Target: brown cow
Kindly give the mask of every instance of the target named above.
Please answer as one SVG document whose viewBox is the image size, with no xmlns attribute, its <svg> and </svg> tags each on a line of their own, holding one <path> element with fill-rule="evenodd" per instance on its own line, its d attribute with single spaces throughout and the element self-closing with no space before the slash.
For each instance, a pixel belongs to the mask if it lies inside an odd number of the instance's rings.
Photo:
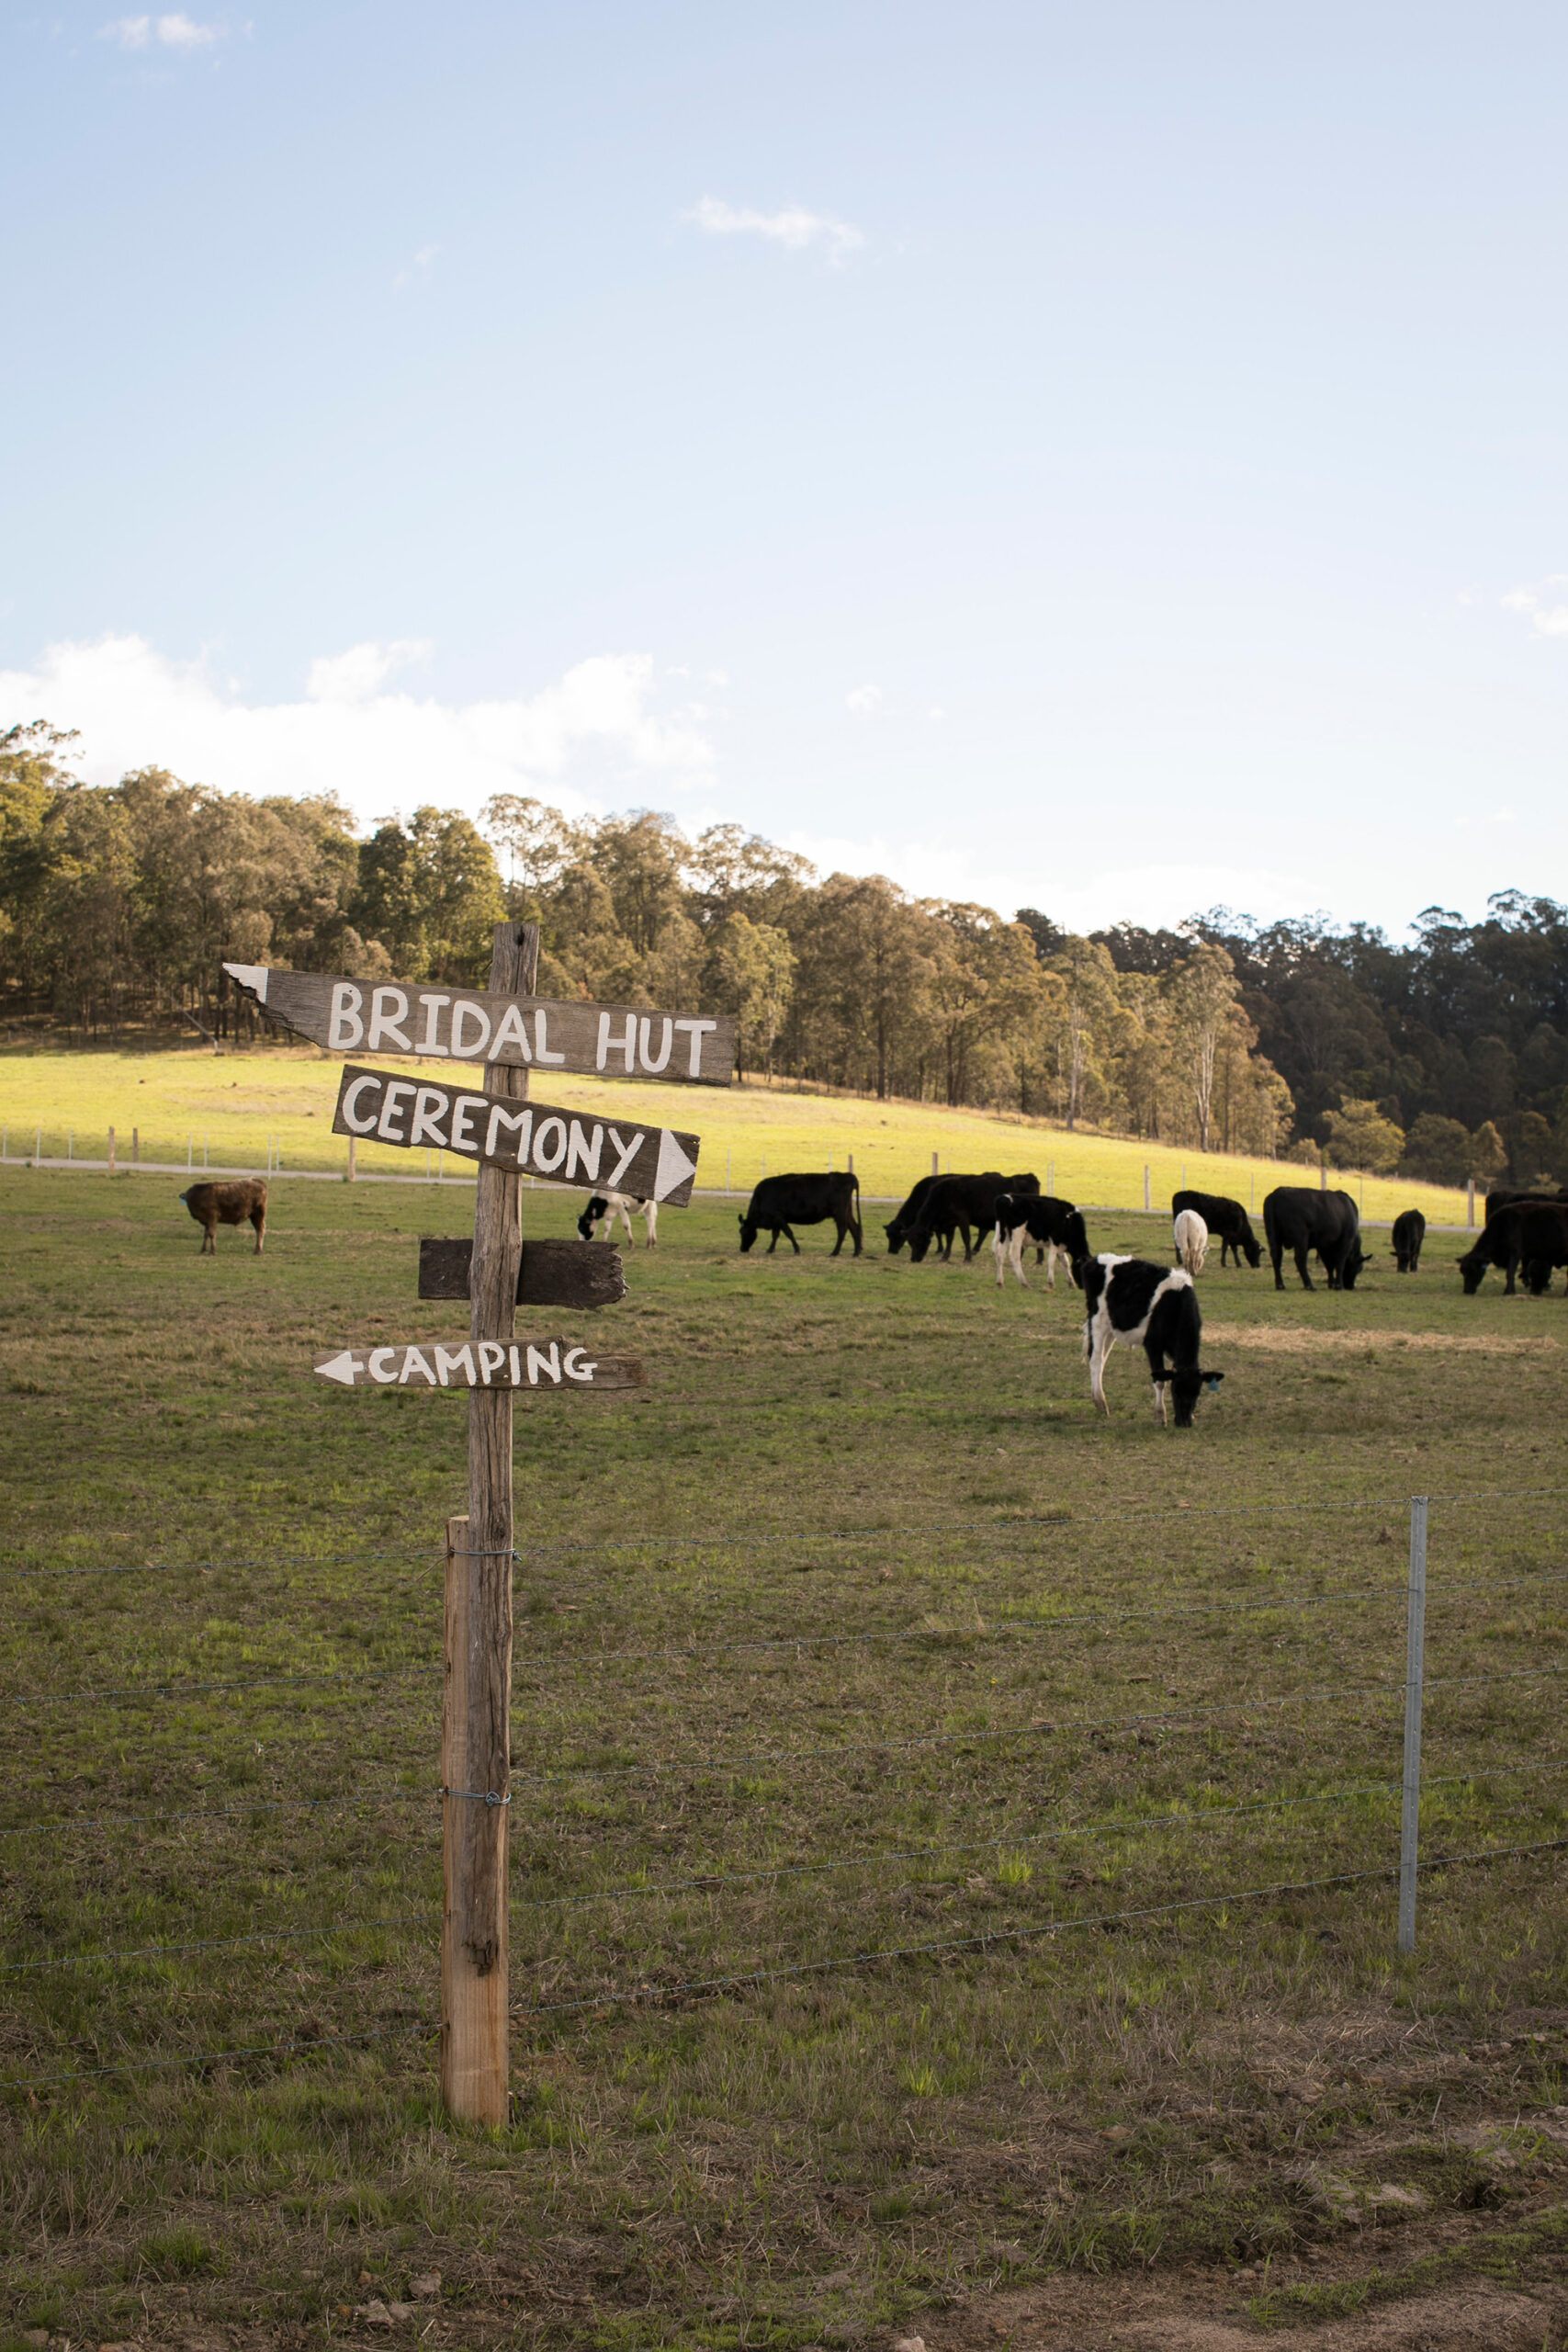
<svg viewBox="0 0 1568 2352">
<path fill-rule="evenodd" d="M 193 1218 L 205 1228 L 199 1254 L 216 1254 L 216 1230 L 219 1224 L 239 1226 L 249 1220 L 256 1234 L 255 1255 L 262 1252 L 265 1230 L 267 1183 L 259 1178 L 223 1182 L 205 1182 L 194 1185 L 180 1195 Z"/>
</svg>

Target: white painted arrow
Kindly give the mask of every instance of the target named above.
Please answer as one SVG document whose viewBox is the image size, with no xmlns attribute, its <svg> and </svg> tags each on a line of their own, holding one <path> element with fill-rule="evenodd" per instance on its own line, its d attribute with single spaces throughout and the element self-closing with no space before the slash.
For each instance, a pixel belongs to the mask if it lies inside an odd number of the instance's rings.
<svg viewBox="0 0 1568 2352">
<path fill-rule="evenodd" d="M 316 1374 L 348 1386 L 355 1385 L 355 1376 L 363 1367 L 362 1360 L 350 1350 L 345 1350 L 332 1359 L 315 1366 Z"/>
<path fill-rule="evenodd" d="M 266 1001 L 269 967 L 225 962 L 223 967 L 238 984 L 254 995 L 262 1004 Z"/>
<path fill-rule="evenodd" d="M 686 1155 L 671 1130 L 660 1130 L 660 1140 L 654 1185 L 655 1201 L 662 1201 L 675 1189 L 696 1172 L 696 1162 Z"/>
</svg>

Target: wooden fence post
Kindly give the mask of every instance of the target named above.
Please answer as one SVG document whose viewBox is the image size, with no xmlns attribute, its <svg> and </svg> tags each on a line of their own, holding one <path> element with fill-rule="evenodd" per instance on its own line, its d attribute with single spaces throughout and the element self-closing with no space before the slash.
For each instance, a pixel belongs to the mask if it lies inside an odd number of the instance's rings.
<svg viewBox="0 0 1568 2352">
<path fill-rule="evenodd" d="M 116 1139 L 114 1128 L 111 1125 L 107 1131 L 107 1173 L 111 1179 L 115 1173 L 116 1159 Z"/>
<path fill-rule="evenodd" d="M 444 1887 L 442 1956 L 441 2092 L 453 2115 L 495 2128 L 505 2122 L 508 2109 L 508 1830 L 513 1577 L 513 1398 L 508 1388 L 472 1389 L 468 1403 L 468 1514 L 448 1522 L 443 1725 Z M 512 1340 L 521 1259 L 520 1179 L 492 1165 L 479 1166 L 469 1286 L 472 1342 Z M 533 994 L 538 958 L 538 926 L 506 924 L 496 929 L 489 989 L 500 994 Z M 527 1071 L 496 1063 L 486 1073 L 489 1094 L 512 1101 L 526 1099 Z"/>
<path fill-rule="evenodd" d="M 347 1169 L 345 1181 L 353 1184 L 356 1180 L 356 1152 L 357 1137 L 351 1135 L 348 1140 Z"/>
</svg>

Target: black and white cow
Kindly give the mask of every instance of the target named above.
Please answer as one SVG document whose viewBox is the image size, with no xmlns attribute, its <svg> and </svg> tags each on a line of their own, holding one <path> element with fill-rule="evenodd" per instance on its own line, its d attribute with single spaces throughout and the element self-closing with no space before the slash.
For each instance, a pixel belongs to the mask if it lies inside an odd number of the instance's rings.
<svg viewBox="0 0 1568 2352">
<path fill-rule="evenodd" d="M 1420 1209 L 1412 1208 L 1403 1212 L 1393 1219 L 1392 1234 L 1397 1272 L 1417 1272 L 1427 1221 Z"/>
<path fill-rule="evenodd" d="M 1262 1250 L 1243 1204 L 1228 1196 L 1213 1195 L 1192 1189 L 1181 1189 L 1173 1193 L 1171 1205 L 1173 1220 L 1188 1209 L 1203 1218 L 1211 1239 L 1221 1239 L 1221 1268 L 1224 1267 L 1228 1252 L 1239 1266 L 1244 1254 L 1249 1266 L 1255 1269 L 1261 1265 Z"/>
<path fill-rule="evenodd" d="M 1070 1279 L 1076 1283 L 1075 1261 L 1090 1254 L 1082 1214 L 1071 1202 L 1057 1196 L 1020 1195 L 1005 1192 L 998 1196 L 993 1242 L 998 1288 L 1004 1285 L 1005 1266 L 1010 1264 L 1020 1283 L 1028 1286 L 1022 1265 L 1023 1250 L 1031 1241 L 1044 1251 L 1047 1287 L 1054 1289 L 1056 1255 L 1060 1253 L 1066 1261 Z"/>
<path fill-rule="evenodd" d="M 942 1175 L 932 1182 L 907 1234 L 912 1263 L 922 1263 L 934 1238 L 940 1242 L 942 1260 L 949 1261 L 955 1232 L 963 1237 L 965 1264 L 969 1262 L 981 1242 L 981 1237 L 995 1228 L 997 1201 L 1005 1193 L 1039 1196 L 1038 1179 L 1031 1171 L 1010 1177 L 991 1172 L 976 1175 Z"/>
<path fill-rule="evenodd" d="M 1314 1289 L 1307 1266 L 1308 1252 L 1315 1250 L 1324 1267 L 1329 1290 L 1351 1290 L 1364 1263 L 1357 1204 L 1346 1191 L 1282 1186 L 1271 1191 L 1263 1204 L 1265 1229 L 1277 1290 L 1283 1290 L 1282 1261 L 1287 1250 L 1292 1253 L 1303 1288 Z"/>
<path fill-rule="evenodd" d="M 1119 1339 L 1144 1346 L 1154 1386 L 1156 1419 L 1166 1425 L 1166 1385 L 1173 1390 L 1175 1426 L 1190 1427 L 1195 1407 L 1205 1385 L 1214 1392 L 1224 1374 L 1201 1369 L 1201 1320 L 1195 1283 L 1186 1271 L 1111 1253 L 1102 1253 L 1080 1261 L 1075 1271 L 1086 1302 L 1084 1353 L 1089 1363 L 1091 1393 L 1098 1411 L 1110 1418 L 1102 1380 L 1106 1360 Z"/>
<path fill-rule="evenodd" d="M 583 1240 L 593 1241 L 602 1221 L 608 1230 L 613 1230 L 616 1215 L 621 1216 L 629 1243 L 633 1238 L 631 1219 L 633 1214 L 643 1216 L 646 1227 L 646 1246 L 654 1247 L 657 1241 L 658 1203 L 650 1197 L 646 1199 L 616 1193 L 592 1195 L 577 1222 L 577 1228 Z"/>
<path fill-rule="evenodd" d="M 854 1256 L 862 1255 L 863 1235 L 859 1211 L 859 1183 L 852 1171 L 786 1174 L 765 1178 L 754 1188 L 747 1211 L 739 1216 L 739 1244 L 742 1253 L 750 1251 L 760 1230 L 772 1230 L 768 1254 L 773 1254 L 781 1232 L 797 1255 L 801 1248 L 791 1228 L 792 1224 L 812 1224 L 831 1219 L 838 1228 L 832 1257 L 839 1255 L 847 1231 L 852 1238 Z"/>
</svg>

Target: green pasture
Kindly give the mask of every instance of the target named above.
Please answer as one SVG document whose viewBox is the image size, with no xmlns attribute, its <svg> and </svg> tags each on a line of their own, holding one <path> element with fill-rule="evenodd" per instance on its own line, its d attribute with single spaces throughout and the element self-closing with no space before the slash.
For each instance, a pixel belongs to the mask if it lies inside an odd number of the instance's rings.
<svg viewBox="0 0 1568 2352">
<path fill-rule="evenodd" d="M 1156 1208 L 1183 1184 L 1228 1193 L 1256 1210 L 1277 1182 L 1316 1182 L 1316 1170 L 1218 1153 L 1205 1155 L 971 1110 L 807 1092 L 751 1081 L 731 1090 L 536 1078 L 535 1091 L 544 1099 L 619 1118 L 649 1119 L 701 1136 L 700 1188 L 747 1192 L 764 1172 L 854 1166 L 865 1195 L 901 1198 L 937 1156 L 942 1169 L 1032 1169 L 1052 1190 L 1080 1202 L 1135 1210 L 1143 1205 L 1145 1167 Z M 118 1164 L 130 1160 L 134 1136 L 142 1159 L 178 1166 L 344 1172 L 347 1140 L 330 1132 L 342 1061 L 308 1046 L 226 1047 L 220 1057 L 198 1046 L 153 1051 L 0 1049 L 0 1120 L 6 1156 L 106 1159 L 111 1125 Z M 1369 1220 L 1387 1222 L 1405 1205 L 1420 1205 L 1432 1223 L 1464 1224 L 1463 1192 L 1341 1172 Z M 364 1174 L 410 1174 L 410 1155 L 389 1146 L 360 1144 L 357 1165 Z"/>
<path fill-rule="evenodd" d="M 96 2344 L 226 2324 L 239 2344 L 367 2338 L 353 2312 L 440 2270 L 431 2343 L 803 2347 L 917 2331 L 933 2346 L 990 2340 L 1053 2278 L 1207 2279 L 1219 2303 L 1275 2323 L 1398 2291 L 1433 2260 L 1529 2281 L 1562 2259 L 1564 1912 L 1564 1300 L 1461 1296 L 1454 1235 L 1434 1235 L 1418 1277 L 1396 1277 L 1383 1241 L 1355 1294 L 1275 1292 L 1267 1272 L 1204 1272 L 1205 1362 L 1226 1376 L 1190 1433 L 1156 1428 L 1141 1357 L 1112 1356 L 1109 1424 L 1091 1416 L 1075 1293 L 883 1255 L 739 1255 L 732 1203 L 667 1215 L 657 1250 L 626 1251 L 631 1296 L 582 1333 L 644 1356 L 649 1386 L 626 1398 L 520 1401 L 512 1875 L 513 2114 L 492 2137 L 450 2126 L 436 2102 L 441 1531 L 464 1500 L 465 1407 L 458 1397 L 328 1389 L 309 1366 L 349 1341 L 451 1337 L 461 1314 L 415 1299 L 416 1236 L 465 1229 L 465 1191 L 278 1183 L 265 1256 L 231 1229 L 208 1260 L 169 1181 L 0 1169 L 0 1674 L 9 1733 L 0 1807 L 2 2274 L 10 2324 Z M 1424 1876 L 1415 1958 L 1394 1955 L 1408 1496 L 1433 1494 L 1424 1852 L 1468 1859 Z M 160 1105 L 189 1116 L 231 1087 L 264 1126 L 323 1110 L 333 1072 L 298 1057 L 150 1063 Z M 768 1134 L 863 1136 L 880 1113 L 751 1091 L 691 1110 L 775 1118 Z M 82 1055 L 72 1080 L 119 1123 L 134 1060 Z M 1164 1218 L 1091 1217 L 1094 1245 L 1167 1253 Z M 526 1231 L 569 1234 L 575 1196 L 529 1195 Z M 900 1109 L 911 1138 L 963 1125 Z M 59 1068 L 9 1058 L 10 1089 Z"/>
</svg>

